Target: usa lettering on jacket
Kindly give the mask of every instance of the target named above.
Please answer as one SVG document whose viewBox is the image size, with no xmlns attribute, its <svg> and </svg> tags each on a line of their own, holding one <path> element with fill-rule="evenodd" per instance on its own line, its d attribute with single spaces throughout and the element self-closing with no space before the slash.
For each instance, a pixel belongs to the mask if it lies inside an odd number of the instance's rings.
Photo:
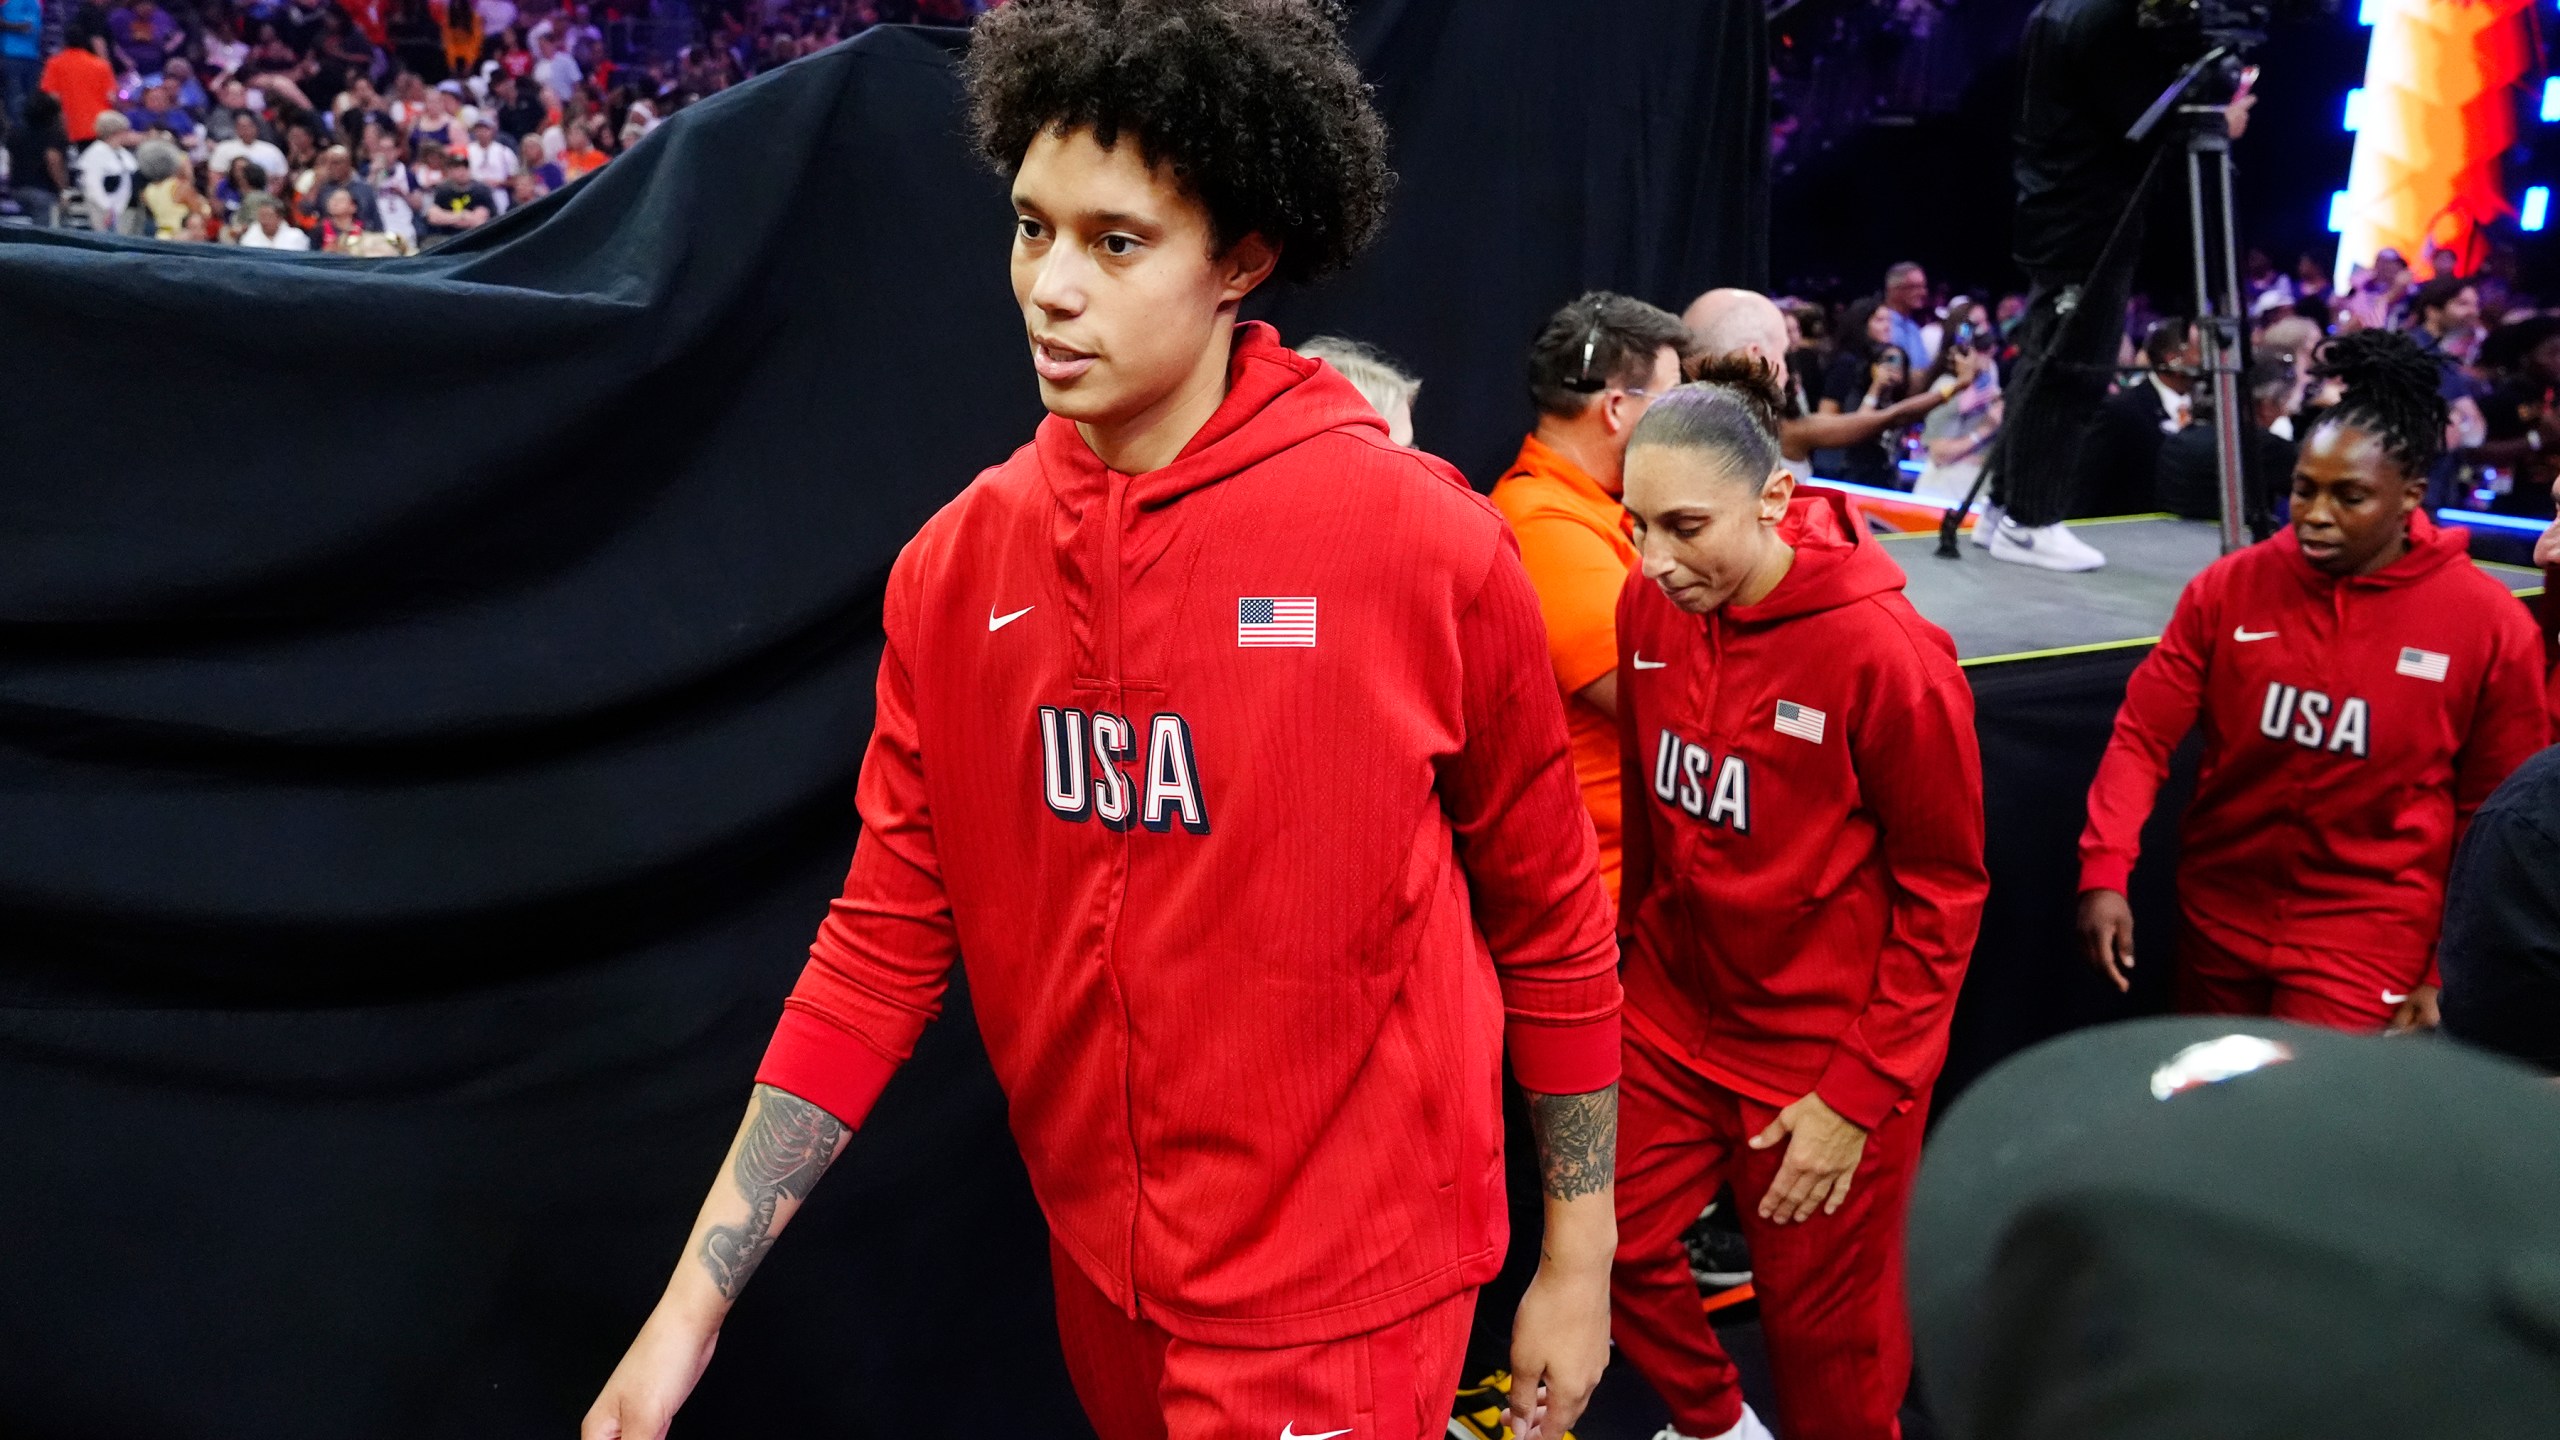
<svg viewBox="0 0 2560 1440">
<path fill-rule="evenodd" d="M 2368 755 L 2369 706 L 2363 698 L 2350 696 L 2338 703 L 2322 692 L 2271 680 L 2262 703 L 2259 725 L 2261 733 L 2269 739 L 2289 740 L 2307 749 L 2364 758 Z"/>
<path fill-rule="evenodd" d="M 1663 803 L 1710 824 L 1723 824 L 1740 833 L 1750 833 L 1748 764 L 1739 753 L 1728 753 L 1718 765 L 1708 750 L 1666 728 L 1659 733 L 1653 770 L 1653 793 Z M 1714 777 L 1711 785 L 1707 777 L 1712 768 Z"/>
<path fill-rule="evenodd" d="M 1054 816 L 1071 823 L 1096 820 L 1112 831 L 1126 831 L 1133 818 L 1148 831 L 1167 832 L 1178 822 L 1186 832 L 1199 836 L 1210 831 L 1190 726 L 1179 713 L 1159 712 L 1148 721 L 1142 779 L 1125 768 L 1135 757 L 1136 733 L 1129 719 L 1099 709 L 1089 715 L 1077 708 L 1040 706 L 1037 715 L 1043 761 L 1043 799 Z"/>
</svg>

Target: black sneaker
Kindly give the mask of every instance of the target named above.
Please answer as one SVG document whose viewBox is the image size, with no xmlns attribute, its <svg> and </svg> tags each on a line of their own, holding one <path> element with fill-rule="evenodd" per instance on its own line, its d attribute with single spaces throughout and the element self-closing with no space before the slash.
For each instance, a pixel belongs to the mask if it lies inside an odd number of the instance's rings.
<svg viewBox="0 0 2560 1440">
<path fill-rule="evenodd" d="M 1683 1237 L 1693 1278 L 1712 1311 L 1719 1296 L 1751 1285 L 1753 1276 L 1747 1243 L 1737 1226 L 1719 1204 L 1711 1204 Z"/>
</svg>

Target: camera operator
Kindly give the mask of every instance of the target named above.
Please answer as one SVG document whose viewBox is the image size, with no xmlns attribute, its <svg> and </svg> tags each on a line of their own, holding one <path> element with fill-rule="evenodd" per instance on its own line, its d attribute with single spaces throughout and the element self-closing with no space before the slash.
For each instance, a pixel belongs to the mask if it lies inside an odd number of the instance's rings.
<svg viewBox="0 0 2560 1440">
<path fill-rule="evenodd" d="M 2073 512 L 2072 493 L 2085 428 L 2100 402 L 2121 338 L 2126 304 L 2142 250 L 2143 206 L 2153 191 L 2154 157 L 2174 139 L 2172 127 L 2163 126 L 2138 145 L 2126 133 L 2190 63 L 2207 52 L 2221 16 L 2200 13 L 2208 0 L 2044 0 L 2029 17 L 2022 48 L 2023 72 L 2014 147 L 2018 194 L 2014 226 L 2014 257 L 2033 285 L 2007 424 L 1990 461 L 1993 501 L 2002 514 L 1989 548 L 1995 558 L 2060 571 L 2094 570 L 2105 557 L 2060 525 Z M 2228 73 L 2199 84 L 2228 80 L 2233 88 L 2187 97 L 2199 104 L 2221 99 L 2231 135 L 2243 133 L 2252 101 L 2247 75 Z"/>
</svg>

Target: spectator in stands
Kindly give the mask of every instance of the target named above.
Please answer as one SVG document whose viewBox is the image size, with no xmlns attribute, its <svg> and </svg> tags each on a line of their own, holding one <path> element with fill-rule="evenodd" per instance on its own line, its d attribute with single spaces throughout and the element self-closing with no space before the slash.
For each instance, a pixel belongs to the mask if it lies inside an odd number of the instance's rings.
<svg viewBox="0 0 2560 1440">
<path fill-rule="evenodd" d="M 2282 353 L 2292 360 L 2298 374 L 2308 375 L 2314 360 L 2314 351 L 2325 336 L 2318 322 L 2298 315 L 2281 317 L 2269 324 L 2259 339 L 2256 348 L 2261 353 Z"/>
<path fill-rule="evenodd" d="M 7 145 L 13 198 L 35 226 L 49 229 L 59 222 L 61 196 L 70 187 L 70 142 L 64 131 L 60 102 L 52 95 L 39 90 L 27 96 L 22 117 L 9 130 Z"/>
<path fill-rule="evenodd" d="M 540 100 L 525 89 L 514 75 L 501 72 L 493 82 L 493 111 L 499 133 L 517 141 L 539 136 L 545 124 L 546 111 Z"/>
<path fill-rule="evenodd" d="M 1972 382 L 1962 384 L 1932 408 L 1921 426 L 1927 464 L 1912 487 L 1913 493 L 1959 506 L 1970 495 L 1988 449 L 1996 437 L 2003 414 L 1995 368 L 1986 361 L 1978 365 Z M 1986 314 L 1983 323 L 1961 322 L 1947 337 L 1940 354 L 1923 377 L 1922 390 L 1934 396 L 1940 392 L 1940 380 L 1954 380 L 1961 360 L 1995 337 L 1989 329 Z"/>
<path fill-rule="evenodd" d="M 2285 352 L 2264 351 L 2251 363 L 2243 379 L 2243 397 L 2250 410 L 2242 434 L 2244 490 L 2251 503 L 2246 518 L 2253 527 L 2280 519 L 2295 460 L 2293 420 L 2299 408 L 2305 377 Z M 2219 438 L 2208 411 L 2196 413 L 2192 424 L 2162 442 L 2155 469 L 2155 507 L 2186 518 L 2212 520 L 2220 516 Z M 2200 395 L 2198 404 L 2210 405 L 2210 397 Z"/>
<path fill-rule="evenodd" d="M 2448 273 L 2428 281 L 2411 292 L 2410 313 L 2415 322 L 2413 333 L 2424 349 L 2440 357 L 2449 373 L 2458 375 L 2477 342 L 2480 313 L 2477 286 L 2469 280 Z"/>
<path fill-rule="evenodd" d="M 2340 323 L 2348 328 L 2396 329 L 2415 281 L 2404 259 L 2396 249 L 2384 248 L 2378 252 L 2373 267 L 2361 278 L 2345 301 Z"/>
<path fill-rule="evenodd" d="M 549 158 L 547 144 L 541 134 L 533 133 L 523 136 L 520 152 L 523 173 L 530 175 L 541 183 L 546 194 L 567 184 L 567 175 L 561 166 Z"/>
<path fill-rule="evenodd" d="M 256 165 L 271 177 L 283 176 L 288 166 L 283 151 L 274 144 L 259 137 L 256 113 L 245 109 L 233 110 L 230 136 L 213 147 L 207 163 L 218 174 L 230 174 L 236 162 L 244 159 Z"/>
<path fill-rule="evenodd" d="M 140 199 L 152 226 L 151 234 L 162 240 L 208 240 L 218 227 L 209 201 L 195 186 L 192 166 L 173 153 L 176 163 L 144 185 Z"/>
<path fill-rule="evenodd" d="M 2506 468 L 2512 476 L 2509 491 L 2498 497 L 2492 508 L 2499 513 L 2546 518 L 2552 514 L 2552 482 L 2555 463 L 2560 463 L 2560 316 L 2535 316 L 2497 330 L 2481 347 L 2482 361 L 2499 377 L 2480 403 L 2484 434 L 2475 454 L 2480 463 Z"/>
<path fill-rule="evenodd" d="M 442 180 L 427 197 L 423 218 L 430 230 L 440 235 L 460 233 L 486 224 L 497 209 L 492 191 L 472 177 L 467 155 L 457 151 L 445 156 Z"/>
<path fill-rule="evenodd" d="M 81 151 L 76 167 L 93 230 L 114 233 L 123 229 L 125 212 L 133 200 L 138 163 L 132 151 L 138 139 L 122 113 L 107 109 L 94 118 L 94 138 Z"/>
<path fill-rule="evenodd" d="M 1401 368 L 1375 347 L 1356 340 L 1333 336 L 1317 336 L 1296 348 L 1301 354 L 1326 361 L 1354 386 L 1386 422 L 1391 442 L 1408 448 L 1414 444 L 1413 409 L 1422 381 Z"/>
<path fill-rule="evenodd" d="M 319 229 L 319 249 L 342 253 L 349 249 L 354 239 L 368 230 L 361 217 L 354 190 L 348 185 L 324 189 L 322 193 L 322 217 Z"/>
<path fill-rule="evenodd" d="M 1935 360 L 1937 347 L 1928 330 L 1936 320 L 1930 301 L 1929 283 L 1922 267 L 1915 262 L 1902 261 L 1885 272 L 1884 299 L 1889 317 L 1890 332 L 1888 339 L 1899 348 L 1912 366 L 1925 368 Z"/>
<path fill-rule="evenodd" d="M 312 248 L 312 238 L 284 222 L 284 202 L 271 195 L 251 195 L 248 199 L 248 223 L 241 228 L 241 244 L 254 251 L 305 251 Z"/>
<path fill-rule="evenodd" d="M 508 192 L 511 208 L 531 203 L 550 193 L 550 188 L 540 176 L 531 172 L 519 171 L 509 183 Z"/>
<path fill-rule="evenodd" d="M 176 20 L 151 0 L 133 0 L 129 6 L 112 11 L 108 20 L 117 51 L 133 71 L 149 80 L 161 75 L 168 57 L 176 51 L 186 37 Z"/>
<path fill-rule="evenodd" d="M 611 158 L 602 148 L 600 137 L 607 132 L 607 122 L 599 115 L 582 120 L 572 127 L 570 148 L 561 156 L 561 166 L 568 180 L 574 181 L 600 168 Z"/>
<path fill-rule="evenodd" d="M 2118 386 L 2091 419 L 2082 446 L 2076 513 L 2083 517 L 2144 513 L 2154 508 L 2159 455 L 2164 438 L 2182 431 L 2190 420 L 2193 377 L 2195 337 L 2192 324 L 2180 316 L 2154 321 L 2146 331 L 2142 351 L 2145 362 L 2137 380 Z"/>
<path fill-rule="evenodd" d="M 169 85 L 163 82 L 145 87 L 136 108 L 125 112 L 136 130 L 146 135 L 157 132 L 169 135 L 184 146 L 201 152 L 201 130 L 193 117 L 173 104 Z"/>
<path fill-rule="evenodd" d="M 13 129 L 24 121 L 27 99 L 39 91 L 43 68 L 41 54 L 43 15 L 41 0 L 0 0 L 0 122 Z"/>
<path fill-rule="evenodd" d="M 470 139 L 464 150 L 473 178 L 495 190 L 505 189 L 522 166 L 518 148 L 500 137 L 493 119 L 484 113 L 470 126 Z"/>
<path fill-rule="evenodd" d="M 408 139 L 413 147 L 422 149 L 431 144 L 449 151 L 461 151 L 470 141 L 469 129 L 458 114 L 458 103 L 452 92 L 442 86 L 425 91 L 422 115 L 414 122 Z"/>
<path fill-rule="evenodd" d="M 1601 873 L 1613 898 L 1619 889 L 1621 825 L 1615 620 L 1618 599 L 1637 560 L 1620 494 L 1628 435 L 1653 400 L 1679 383 L 1683 363 L 1695 353 L 1696 339 L 1681 319 L 1644 302 L 1608 292 L 1591 292 L 1553 314 L 1534 339 L 1529 358 L 1530 397 L 1538 412 L 1537 426 L 1492 491 L 1492 501 L 1512 527 L 1544 616 L 1551 664 L 1564 699 L 1573 768 L 1599 838 Z"/>
<path fill-rule="evenodd" d="M 531 70 L 532 77 L 538 84 L 564 99 L 575 92 L 583 75 L 578 63 L 565 51 L 556 46 L 549 32 L 537 30 L 533 40 L 534 61 Z"/>
<path fill-rule="evenodd" d="M 1823 390 L 1832 351 L 1829 316 L 1823 306 L 1807 301 L 1790 299 L 1778 302 L 1787 323 L 1789 346 L 1785 359 L 1792 414 L 1810 413 Z"/>
<path fill-rule="evenodd" d="M 350 196 L 355 218 L 367 229 L 379 229 L 381 222 L 379 210 L 372 187 L 356 177 L 351 155 L 343 145 L 333 145 L 322 152 L 318 166 L 318 181 L 311 198 L 312 207 L 323 216 L 328 215 L 331 196 L 343 192 Z"/>
<path fill-rule="evenodd" d="M 238 136 L 237 123 L 239 117 L 245 115 L 252 121 L 254 132 L 251 138 L 272 141 L 272 134 L 264 117 L 250 102 L 246 85 L 237 78 L 222 78 L 215 85 L 215 104 L 206 115 L 206 129 L 219 138 L 216 145 Z M 217 170 L 227 168 L 217 163 Z"/>
<path fill-rule="evenodd" d="M 66 46 L 47 61 L 40 79 L 40 88 L 60 101 L 67 138 L 75 145 L 85 147 L 96 138 L 99 118 L 111 109 L 116 86 L 115 71 L 107 58 L 109 43 L 103 26 L 83 16 L 75 20 L 66 38 Z"/>
<path fill-rule="evenodd" d="M 274 180 L 261 167 L 243 157 L 234 160 L 228 172 L 219 176 L 215 183 L 212 199 L 218 210 L 226 217 L 236 239 L 237 230 L 247 222 L 242 208 L 249 195 L 270 193 Z"/>
</svg>

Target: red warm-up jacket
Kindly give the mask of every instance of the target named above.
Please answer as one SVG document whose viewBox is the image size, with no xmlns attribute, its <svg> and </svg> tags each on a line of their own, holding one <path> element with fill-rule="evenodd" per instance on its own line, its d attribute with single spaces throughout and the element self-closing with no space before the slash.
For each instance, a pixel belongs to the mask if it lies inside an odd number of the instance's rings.
<svg viewBox="0 0 2560 1440">
<path fill-rule="evenodd" d="M 2181 825 L 2178 892 L 2187 914 L 2204 927 L 2286 944 L 2407 957 L 2410 978 L 2433 982 L 2432 963 L 2451 851 L 2475 809 L 2513 769 L 2547 743 L 2539 636 L 2524 605 L 2468 560 L 2466 529 L 2437 526 L 2421 511 L 2411 516 L 2408 554 L 2374 575 L 2336 579 L 2311 566 L 2290 529 L 2214 563 L 2186 585 L 2159 644 L 2134 672 L 2088 799 L 2088 822 L 2081 840 L 2081 888 L 2124 891 L 2173 749 L 2200 722 L 2204 743 L 2196 788 Z"/>
<path fill-rule="evenodd" d="M 1627 836 L 1622 900 L 1627 1024 L 1735 1091 L 1780 1107 L 1811 1091 L 1852 1122 L 1870 1129 L 1933 1083 L 1945 1056 L 1949 1021 L 1987 897 L 1981 780 L 1972 699 L 1948 636 L 1908 604 L 1901 569 L 1868 537 L 1845 495 L 1806 488 L 1792 501 L 1779 533 L 1796 551 L 1789 574 L 1757 605 L 1728 604 L 1702 618 L 1679 610 L 1639 571 L 1622 592 L 1618 611 L 1620 723 Z"/>
<path fill-rule="evenodd" d="M 1506 1243 L 1499 1093 L 1503 1048 L 1529 1090 L 1581 1094 L 1617 1080 L 1619 987 L 1609 907 L 1572 767 L 1536 598 L 1502 519 L 1444 463 L 1396 446 L 1351 385 L 1256 324 L 1239 327 L 1227 400 L 1174 463 L 1141 476 L 1111 472 L 1059 417 L 932 519 L 896 562 L 886 597 L 876 723 L 857 791 L 864 832 L 758 1077 L 857 1123 L 933 1015 L 954 959 L 966 963 L 973 1005 L 1037 1196 L 1064 1252 L 1123 1308 L 1191 1341 L 1250 1347 L 1313 1343 L 1387 1326 L 1492 1276 Z"/>
</svg>

